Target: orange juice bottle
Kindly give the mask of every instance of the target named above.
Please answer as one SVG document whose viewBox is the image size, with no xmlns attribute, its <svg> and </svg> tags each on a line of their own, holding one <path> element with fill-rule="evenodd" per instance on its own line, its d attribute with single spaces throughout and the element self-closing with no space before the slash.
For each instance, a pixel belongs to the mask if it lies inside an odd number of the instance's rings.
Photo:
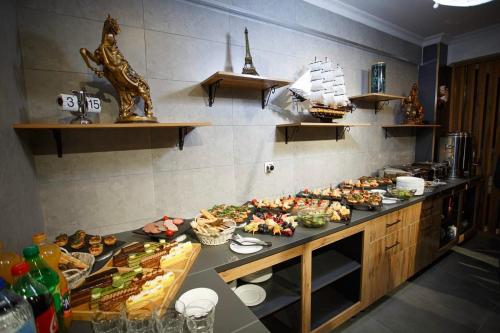
<svg viewBox="0 0 500 333">
<path fill-rule="evenodd" d="M 45 233 L 38 233 L 32 236 L 33 243 L 38 246 L 42 259 L 59 275 L 60 285 L 61 300 L 61 304 L 63 309 L 64 319 L 64 328 L 68 329 L 71 323 L 72 315 L 70 301 L 70 294 L 68 285 L 67 281 L 65 277 L 62 273 L 59 268 L 59 263 L 61 254 L 61 250 L 58 245 L 51 243 L 47 243 L 47 237 Z"/>
<path fill-rule="evenodd" d="M 14 253 L 5 251 L 3 243 L 0 240 L 0 277 L 4 278 L 9 284 L 13 284 L 13 278 L 11 274 L 11 267 L 22 261 L 21 257 Z"/>
</svg>

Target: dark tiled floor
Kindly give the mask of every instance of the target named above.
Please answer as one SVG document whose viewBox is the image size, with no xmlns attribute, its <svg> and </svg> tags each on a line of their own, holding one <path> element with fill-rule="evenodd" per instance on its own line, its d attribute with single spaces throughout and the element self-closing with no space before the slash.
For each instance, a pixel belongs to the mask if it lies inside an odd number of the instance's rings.
<svg viewBox="0 0 500 333">
<path fill-rule="evenodd" d="M 500 333 L 500 281 L 498 268 L 468 255 L 452 251 L 393 292 L 338 328 L 333 332 L 365 333 L 363 332 L 377 333 L 422 332 L 426 333 L 441 332 Z M 498 255 L 500 247 L 500 240 L 488 238 L 483 236 L 477 236 L 462 246 L 467 249 L 494 256 Z"/>
</svg>

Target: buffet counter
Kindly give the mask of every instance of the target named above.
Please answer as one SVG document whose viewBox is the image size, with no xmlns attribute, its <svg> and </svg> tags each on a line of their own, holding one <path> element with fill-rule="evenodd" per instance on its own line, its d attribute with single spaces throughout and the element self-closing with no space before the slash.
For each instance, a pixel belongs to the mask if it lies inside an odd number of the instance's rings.
<svg viewBox="0 0 500 333">
<path fill-rule="evenodd" d="M 273 256 L 332 235 L 351 228 L 359 229 L 360 225 L 386 215 L 406 208 L 437 196 L 442 196 L 457 190 L 463 189 L 469 184 L 477 180 L 477 178 L 471 179 L 447 179 L 447 184 L 439 187 L 432 192 L 395 204 L 382 207 L 380 211 L 363 211 L 353 210 L 350 224 L 338 223 L 331 223 L 321 228 L 311 228 L 297 227 L 293 237 L 274 237 L 270 235 L 258 235 L 259 239 L 272 242 L 272 247 L 265 247 L 259 252 L 247 255 L 237 254 L 231 251 L 227 244 L 218 246 L 203 246 L 199 255 L 181 289 L 179 295 L 185 291 L 198 287 L 205 287 L 213 289 L 219 296 L 219 301 L 216 308 L 214 332 L 220 333 L 229 332 L 269 332 L 266 328 L 250 309 L 243 304 L 221 277 L 222 273 L 267 257 Z M 69 332 L 91 332 L 89 322 L 74 321 Z M 134 241 L 144 241 L 145 237 L 129 232 L 125 232 L 116 235 L 118 239 L 129 242 Z M 237 233 L 245 234 L 238 229 Z M 197 242 L 193 235 L 193 241 Z"/>
</svg>

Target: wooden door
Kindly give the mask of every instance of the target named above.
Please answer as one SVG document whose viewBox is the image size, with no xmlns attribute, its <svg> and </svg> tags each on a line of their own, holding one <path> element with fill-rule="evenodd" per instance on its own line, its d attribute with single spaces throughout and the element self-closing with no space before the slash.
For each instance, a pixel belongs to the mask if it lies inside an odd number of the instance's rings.
<svg viewBox="0 0 500 333">
<path fill-rule="evenodd" d="M 481 196 L 479 199 L 477 221 L 481 229 L 493 233 L 500 234 L 500 190 L 493 185 L 493 177 L 496 166 L 500 158 L 500 58 L 495 59 L 479 60 L 454 65 L 452 71 L 452 81 L 450 93 L 450 112 L 448 122 L 448 131 L 468 131 L 472 134 L 475 153 L 474 160 L 476 174 L 481 175 L 484 181 L 480 189 Z"/>
</svg>

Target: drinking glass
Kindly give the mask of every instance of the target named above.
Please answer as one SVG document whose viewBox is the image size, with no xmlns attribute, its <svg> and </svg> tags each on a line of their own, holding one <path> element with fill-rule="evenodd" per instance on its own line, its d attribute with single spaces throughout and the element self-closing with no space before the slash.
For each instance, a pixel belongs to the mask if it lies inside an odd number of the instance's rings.
<svg viewBox="0 0 500 333">
<path fill-rule="evenodd" d="M 183 313 L 179 313 L 175 308 L 169 308 L 164 311 L 157 313 L 156 322 L 157 331 L 160 333 L 182 333 L 184 329 L 185 319 Z"/>
<path fill-rule="evenodd" d="M 149 303 L 139 309 L 130 310 L 128 309 L 124 309 L 123 314 L 127 331 L 127 333 L 147 333 L 154 332 L 156 327 L 155 323 L 156 321 L 155 308 L 152 303 Z"/>
<path fill-rule="evenodd" d="M 99 311 L 95 311 L 91 320 L 91 323 L 94 333 L 125 333 L 123 318 L 120 313 L 114 313 Z"/>
<path fill-rule="evenodd" d="M 212 333 L 215 317 L 215 304 L 211 300 L 203 299 L 199 299 L 193 301 L 185 306 L 184 315 L 186 319 L 187 327 L 191 333 Z"/>
</svg>

